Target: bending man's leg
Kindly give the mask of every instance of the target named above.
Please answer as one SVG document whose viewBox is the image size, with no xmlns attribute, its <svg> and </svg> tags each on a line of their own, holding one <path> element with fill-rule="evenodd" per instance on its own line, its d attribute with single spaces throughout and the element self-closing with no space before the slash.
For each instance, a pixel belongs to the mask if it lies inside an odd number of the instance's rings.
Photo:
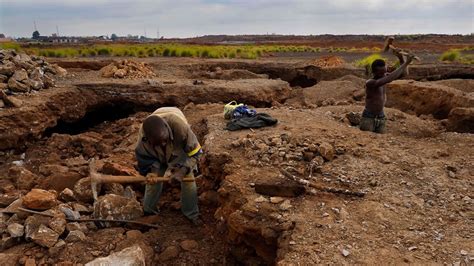
<svg viewBox="0 0 474 266">
<path fill-rule="evenodd" d="M 193 220 L 198 218 L 199 214 L 197 188 L 196 182 L 181 182 L 181 203 L 182 207 L 181 208 L 182 212 L 188 219 Z M 192 172 L 190 174 L 185 177 L 187 178 L 194 178 L 194 176 Z"/>
<path fill-rule="evenodd" d="M 158 182 L 160 183 L 146 185 L 145 189 L 145 193 L 143 202 L 144 208 L 144 212 L 147 214 L 157 214 L 158 210 L 157 206 L 160 196 L 162 192 L 163 182 Z M 166 166 L 157 166 L 159 165 L 152 167 L 152 172 L 158 175 L 159 176 L 163 176 L 167 168 Z"/>
</svg>

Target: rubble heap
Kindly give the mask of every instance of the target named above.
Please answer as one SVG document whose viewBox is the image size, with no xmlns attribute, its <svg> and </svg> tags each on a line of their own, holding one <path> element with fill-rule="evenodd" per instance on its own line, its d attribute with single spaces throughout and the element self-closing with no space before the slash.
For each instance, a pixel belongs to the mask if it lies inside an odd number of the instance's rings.
<svg viewBox="0 0 474 266">
<path fill-rule="evenodd" d="M 323 56 L 311 62 L 311 64 L 322 68 L 329 68 L 342 66 L 345 62 L 341 57 L 335 56 Z"/>
<path fill-rule="evenodd" d="M 45 61 L 43 57 L 35 56 L 30 56 L 24 53 L 19 53 L 13 50 L 0 50 L 0 90 L 8 93 L 27 93 L 33 90 L 37 91 L 54 86 L 55 82 L 54 76 L 64 76 L 68 73 L 66 70 L 54 64 L 50 64 Z"/>
<path fill-rule="evenodd" d="M 119 62 L 114 62 L 104 67 L 100 70 L 102 77 L 107 78 L 126 78 L 130 79 L 151 78 L 156 76 L 156 75 L 151 67 L 144 63 L 134 61 L 130 60 L 123 60 Z"/>
</svg>

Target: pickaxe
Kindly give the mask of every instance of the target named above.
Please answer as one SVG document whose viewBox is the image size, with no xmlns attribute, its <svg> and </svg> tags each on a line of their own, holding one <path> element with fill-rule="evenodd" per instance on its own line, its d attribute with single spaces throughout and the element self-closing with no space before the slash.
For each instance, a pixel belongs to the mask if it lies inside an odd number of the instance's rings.
<svg viewBox="0 0 474 266">
<path fill-rule="evenodd" d="M 172 177 L 177 176 L 185 176 L 186 169 L 182 168 L 172 173 L 171 177 L 160 177 L 153 173 L 151 173 L 146 176 L 125 176 L 107 175 L 98 173 L 96 163 L 93 158 L 89 164 L 91 181 L 91 188 L 94 200 L 97 200 L 98 194 L 97 187 L 99 184 L 114 183 L 121 183 L 119 184 L 128 183 L 145 183 L 152 184 L 160 182 L 168 182 L 173 179 L 178 179 Z M 194 177 L 185 177 L 178 180 L 182 182 L 193 182 L 195 181 Z"/>
<path fill-rule="evenodd" d="M 412 54 L 408 52 L 394 46 L 393 47 L 393 42 L 395 38 L 393 36 L 389 36 L 385 41 L 385 46 L 384 44 L 383 52 L 387 52 L 391 49 L 393 53 L 394 54 L 398 56 L 398 55 L 407 56 L 412 55 Z M 420 59 L 418 56 L 414 56 L 413 60 L 414 59 L 418 61 L 420 61 Z"/>
</svg>

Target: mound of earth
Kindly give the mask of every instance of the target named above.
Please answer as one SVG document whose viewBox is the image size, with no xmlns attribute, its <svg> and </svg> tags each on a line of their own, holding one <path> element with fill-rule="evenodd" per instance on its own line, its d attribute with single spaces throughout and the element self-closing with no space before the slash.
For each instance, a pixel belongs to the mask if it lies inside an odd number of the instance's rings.
<svg viewBox="0 0 474 266">
<path fill-rule="evenodd" d="M 315 86 L 303 89 L 304 103 L 308 106 L 315 105 L 319 106 L 328 105 L 340 104 L 345 103 L 349 103 L 353 102 L 357 100 L 362 100 L 364 93 L 364 88 L 356 85 L 351 81 L 322 81 L 315 85 Z"/>
<path fill-rule="evenodd" d="M 429 114 L 438 119 L 442 119 L 447 118 L 451 110 L 456 107 L 470 107 L 474 106 L 474 98 L 459 90 L 439 84 L 426 82 L 420 82 L 409 80 L 398 80 L 387 84 L 387 101 L 386 106 L 398 109 L 404 112 L 413 113 L 420 115 L 429 115 Z"/>
<path fill-rule="evenodd" d="M 345 64 L 345 60 L 340 57 L 336 56 L 323 56 L 311 62 L 311 64 L 322 68 L 328 68 L 339 67 Z"/>
<path fill-rule="evenodd" d="M 17 93 L 27 93 L 44 89 L 54 86 L 56 76 L 64 76 L 68 73 L 66 70 L 54 64 L 50 64 L 42 57 L 34 56 L 30 56 L 24 53 L 18 53 L 13 50 L 0 50 L 0 91 L 2 91 L 2 96 L 0 96 L 0 107 L 12 105 L 8 100 L 8 94 Z"/>
<path fill-rule="evenodd" d="M 447 79 L 445 80 L 441 80 L 432 82 L 432 83 L 439 84 L 457 89 L 464 92 L 469 93 L 474 93 L 474 80 L 472 79 Z"/>
<path fill-rule="evenodd" d="M 102 77 L 107 78 L 118 78 L 123 79 L 121 78 L 131 79 L 152 78 L 156 76 L 152 68 L 145 63 L 131 60 L 123 60 L 119 62 L 114 62 L 104 67 L 100 70 Z"/>
<path fill-rule="evenodd" d="M 268 75 L 264 74 L 257 74 L 247 70 L 243 69 L 235 69 L 223 70 L 219 68 L 215 70 L 217 71 L 212 72 L 208 72 L 205 76 L 211 79 L 233 80 L 244 79 L 268 79 Z"/>
</svg>

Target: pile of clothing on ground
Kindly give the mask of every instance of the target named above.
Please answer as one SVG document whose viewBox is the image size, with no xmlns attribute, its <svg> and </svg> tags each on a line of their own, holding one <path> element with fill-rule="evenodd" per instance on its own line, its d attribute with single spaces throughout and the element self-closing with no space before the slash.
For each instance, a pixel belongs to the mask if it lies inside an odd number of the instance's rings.
<svg viewBox="0 0 474 266">
<path fill-rule="evenodd" d="M 239 105 L 236 101 L 232 101 L 224 106 L 224 119 L 230 119 L 226 126 L 226 130 L 233 131 L 242 129 L 253 128 L 258 128 L 275 125 L 278 121 L 278 120 L 265 113 L 257 113 L 256 110 L 250 109 L 247 105 L 240 103 Z"/>
</svg>

